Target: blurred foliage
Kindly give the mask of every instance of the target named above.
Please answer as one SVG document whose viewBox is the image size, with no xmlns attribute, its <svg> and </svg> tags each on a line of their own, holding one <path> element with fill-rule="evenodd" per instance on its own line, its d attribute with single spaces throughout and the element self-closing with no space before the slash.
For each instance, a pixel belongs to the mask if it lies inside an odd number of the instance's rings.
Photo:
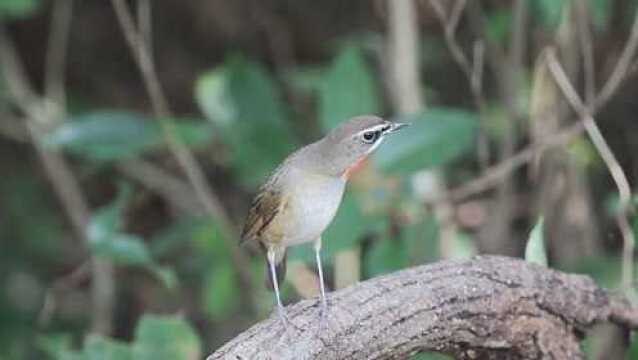
<svg viewBox="0 0 638 360">
<path fill-rule="evenodd" d="M 5 251 L 0 252 L 0 346 L 3 359 L 45 358 L 58 359 L 198 359 L 252 323 L 270 314 L 272 295 L 260 288 L 250 293 L 240 281 L 229 244 L 216 219 L 181 212 L 146 183 L 135 183 L 116 165 L 143 159 L 186 182 L 169 151 L 159 122 L 151 114 L 146 96 L 138 91 L 139 83 L 114 20 L 104 16 L 108 2 L 76 2 L 68 64 L 67 91 L 71 105 L 68 117 L 48 125 L 42 141 L 46 149 L 58 151 L 68 159 L 93 211 L 85 234 L 90 242 L 81 246 L 30 144 L 0 136 L 0 161 L 6 174 L 0 182 L 0 241 Z M 291 31 L 293 52 L 277 47 L 281 39 L 263 41 L 268 23 L 232 16 L 232 6 L 203 1 L 189 7 L 175 2 L 153 2 L 156 57 L 161 79 L 176 110 L 176 136 L 196 154 L 233 221 L 240 225 L 252 194 L 283 159 L 302 144 L 313 141 L 351 116 L 373 113 L 412 125 L 386 140 L 363 171 L 350 184 L 336 218 L 324 234 L 322 254 L 330 280 L 335 254 L 357 248 L 362 280 L 410 266 L 451 258 L 468 258 L 479 252 L 481 233 L 495 200 L 491 192 L 457 206 L 452 215 L 459 225 L 454 237 L 443 245 L 435 211 L 423 199 L 417 177 L 425 170 L 438 170 L 446 186 L 454 187 L 483 173 L 476 158 L 479 127 L 486 133 L 493 156 L 510 129 L 509 113 L 494 84 L 495 70 L 486 68 L 486 111 L 481 115 L 473 108 L 467 83 L 450 57 L 431 13 L 424 13 L 420 61 L 428 108 L 418 113 L 397 117 L 390 108 L 385 39 L 372 13 L 359 17 L 349 13 L 344 20 L 327 10 L 331 1 L 295 10 L 301 14 L 297 24 L 323 24 L 326 29 Z M 531 205 L 517 206 L 513 247 L 530 262 L 591 275 L 600 285 L 615 289 L 620 277 L 620 241 L 613 222 L 619 206 L 616 190 L 591 142 L 579 138 L 566 147 L 569 159 L 591 180 L 597 225 L 601 227 L 600 252 L 573 265 L 554 261 L 549 244 L 552 238 Z M 87 252 L 116 263 L 117 302 L 113 337 L 90 335 L 90 284 L 80 282 L 58 299 L 59 305 L 50 325 L 35 327 L 47 289 L 85 262 Z M 24 56 L 27 74 L 40 86 L 42 59 L 52 3 L 36 0 L 0 0 L 0 20 L 6 21 Z M 550 40 L 564 19 L 568 0 L 530 0 L 530 49 Z M 627 31 L 610 25 L 617 4 L 610 0 L 589 0 L 597 52 L 607 52 L 606 43 L 624 41 Z M 485 36 L 499 46 L 509 47 L 513 19 L 509 2 L 485 2 Z M 615 128 L 634 118 L 619 112 L 604 133 L 625 167 L 635 169 L 635 131 Z M 533 58 L 530 54 L 516 89 L 521 113 L 527 113 Z M 516 199 L 534 197 L 536 184 L 523 175 L 516 177 Z M 311 244 L 291 248 L 289 258 L 315 265 Z M 248 264 L 254 285 L 263 281 L 263 259 L 254 256 Z M 0 112 L 18 112 L 9 100 L 0 81 Z M 463 22 L 457 35 L 469 55 L 472 41 Z M 180 35 L 165 21 L 183 21 L 190 34 Z M 517 147 L 527 140 L 529 123 L 520 123 Z M 299 297 L 286 281 L 283 294 L 288 302 Z M 426 353 L 412 357 L 421 360 L 447 359 L 441 355 Z M 257 19 L 273 9 L 251 9 Z M 460 205 L 479 206 L 466 216 Z M 179 313 L 185 316 L 151 315 L 155 313 Z M 638 215 L 631 220 L 638 235 Z M 629 351 L 638 359 L 636 342 Z M 219 13 L 226 18 L 209 19 Z"/>
<path fill-rule="evenodd" d="M 196 87 L 196 99 L 202 110 L 209 120 L 214 123 L 221 133 L 225 142 L 231 147 L 231 162 L 239 177 L 246 186 L 254 187 L 280 162 L 294 149 L 296 143 L 287 124 L 288 116 L 273 79 L 261 65 L 237 55 L 228 56 L 223 65 L 203 74 L 198 81 Z"/>
<path fill-rule="evenodd" d="M 201 358 L 201 343 L 198 336 L 192 328 L 183 318 L 176 316 L 145 315 L 140 319 L 135 331 L 134 341 L 127 343 L 110 339 L 97 335 L 87 335 L 82 349 L 78 351 L 72 349 L 72 336 L 65 334 L 55 334 L 43 336 L 38 340 L 39 348 L 46 354 L 52 358 L 70 360 L 125 360 L 130 359 L 141 360 L 174 359 L 195 360 Z"/>
<path fill-rule="evenodd" d="M 444 165 L 470 150 L 474 142 L 478 121 L 476 114 L 456 109 L 444 109 L 432 108 L 422 113 L 402 117 L 399 121 L 412 123 L 411 128 L 400 136 L 390 137 L 384 142 L 384 151 L 375 153 L 374 158 L 379 168 L 391 171 L 410 173 L 421 169 Z"/>
<path fill-rule="evenodd" d="M 453 359 L 450 357 L 445 355 L 434 353 L 421 353 L 416 355 L 415 355 L 410 359 L 413 360 L 446 360 Z"/>
<path fill-rule="evenodd" d="M 176 277 L 171 269 L 159 266 L 152 258 L 144 240 L 136 235 L 122 232 L 124 211 L 132 192 L 131 186 L 121 185 L 118 195 L 113 203 L 96 210 L 89 223 L 87 230 L 87 237 L 90 249 L 95 256 L 109 259 L 116 264 L 141 266 L 154 274 L 169 288 L 174 288 L 176 284 Z"/>
<path fill-rule="evenodd" d="M 0 0 L 0 19 L 4 17 L 13 18 L 23 18 L 27 17 L 31 15 L 37 10 L 40 5 L 40 0 Z"/>
<path fill-rule="evenodd" d="M 337 56 L 322 78 L 319 89 L 319 120 L 323 130 L 327 131 L 335 127 L 345 119 L 362 114 L 377 114 L 381 111 L 379 92 L 371 71 L 365 61 L 361 50 L 357 47 L 350 46 L 343 49 Z"/>
<path fill-rule="evenodd" d="M 139 114 L 114 111 L 98 111 L 75 117 L 64 123 L 48 134 L 43 141 L 48 147 L 65 149 L 75 155 L 95 161 L 115 161 L 135 157 L 154 150 L 165 145 L 163 135 L 158 122 Z M 176 129 L 178 137 L 185 143 L 192 147 L 196 147 L 210 142 L 212 135 L 211 129 L 205 122 L 188 119 L 177 121 Z"/>
</svg>

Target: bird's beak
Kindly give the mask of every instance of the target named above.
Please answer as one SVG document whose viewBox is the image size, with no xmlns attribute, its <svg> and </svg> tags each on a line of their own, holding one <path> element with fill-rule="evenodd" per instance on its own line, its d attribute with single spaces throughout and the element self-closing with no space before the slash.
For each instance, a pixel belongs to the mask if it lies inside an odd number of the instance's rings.
<svg viewBox="0 0 638 360">
<path fill-rule="evenodd" d="M 410 125 L 410 123 L 393 122 L 392 124 L 391 122 L 391 127 L 388 133 L 393 133 L 401 129 Z"/>
</svg>

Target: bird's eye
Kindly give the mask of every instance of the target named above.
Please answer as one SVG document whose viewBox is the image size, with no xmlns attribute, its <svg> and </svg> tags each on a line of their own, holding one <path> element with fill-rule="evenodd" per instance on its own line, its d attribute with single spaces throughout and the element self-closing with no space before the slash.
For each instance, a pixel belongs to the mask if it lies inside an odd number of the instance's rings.
<svg viewBox="0 0 638 360">
<path fill-rule="evenodd" d="M 369 144 L 373 143 L 380 137 L 381 133 L 380 131 L 368 131 L 363 134 L 363 138 L 364 142 L 369 143 Z"/>
</svg>

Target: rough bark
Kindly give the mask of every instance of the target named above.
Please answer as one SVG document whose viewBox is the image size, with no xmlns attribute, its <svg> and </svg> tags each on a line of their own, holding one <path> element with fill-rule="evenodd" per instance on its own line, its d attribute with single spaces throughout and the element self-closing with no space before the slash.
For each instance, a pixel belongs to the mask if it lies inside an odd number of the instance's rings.
<svg viewBox="0 0 638 360">
<path fill-rule="evenodd" d="M 597 323 L 612 322 L 633 328 L 638 322 L 636 311 L 621 301 L 617 301 L 586 276 L 566 274 L 517 259 L 490 256 L 461 261 L 445 261 L 406 270 L 369 280 L 330 294 L 330 308 L 321 328 L 317 301 L 306 300 L 287 307 L 289 325 L 285 328 L 275 315 L 244 332 L 209 356 L 207 360 L 222 359 L 404 359 L 417 352 L 432 351 L 446 353 L 462 359 L 583 359 L 579 343 L 585 331 Z"/>
</svg>

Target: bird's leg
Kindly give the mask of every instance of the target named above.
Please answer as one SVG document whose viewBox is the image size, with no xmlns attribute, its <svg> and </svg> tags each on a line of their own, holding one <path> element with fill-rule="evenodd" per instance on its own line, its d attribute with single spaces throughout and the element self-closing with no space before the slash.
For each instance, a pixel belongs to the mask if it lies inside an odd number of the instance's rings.
<svg viewBox="0 0 638 360">
<path fill-rule="evenodd" d="M 269 268 L 271 273 L 271 277 L 276 298 L 279 317 L 282 323 L 286 326 L 288 322 L 288 320 L 281 300 L 278 281 L 276 271 L 275 264 L 276 258 L 275 260 L 276 254 L 273 249 L 268 249 L 267 254 L 267 260 L 269 264 Z"/>
<path fill-rule="evenodd" d="M 327 303 L 325 289 L 323 273 L 321 259 L 320 255 L 321 245 L 321 238 L 316 240 L 314 245 L 316 262 L 317 267 L 319 276 L 319 280 L 321 300 L 321 316 L 324 317 L 327 313 Z"/>
</svg>

